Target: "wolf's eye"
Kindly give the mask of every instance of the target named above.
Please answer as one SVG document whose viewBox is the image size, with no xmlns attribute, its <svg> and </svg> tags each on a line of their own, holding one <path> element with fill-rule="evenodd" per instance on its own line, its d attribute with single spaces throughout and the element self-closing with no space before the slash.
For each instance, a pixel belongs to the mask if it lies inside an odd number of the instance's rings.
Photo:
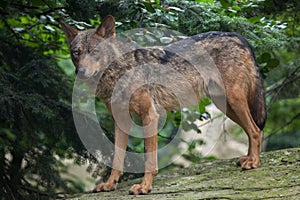
<svg viewBox="0 0 300 200">
<path fill-rule="evenodd" d="M 79 50 L 76 50 L 72 51 L 72 54 L 75 56 L 77 56 L 81 54 L 81 51 Z"/>
</svg>

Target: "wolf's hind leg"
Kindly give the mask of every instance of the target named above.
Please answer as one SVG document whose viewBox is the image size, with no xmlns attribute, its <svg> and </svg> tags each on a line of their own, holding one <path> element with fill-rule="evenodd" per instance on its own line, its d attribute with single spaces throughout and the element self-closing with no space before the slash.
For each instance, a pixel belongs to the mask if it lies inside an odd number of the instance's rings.
<svg viewBox="0 0 300 200">
<path fill-rule="evenodd" d="M 248 137 L 249 143 L 248 153 L 246 156 L 242 156 L 236 163 L 244 169 L 250 169 L 259 167 L 260 163 L 260 157 L 259 159 L 260 149 L 260 130 L 253 119 L 251 115 L 246 96 L 245 97 L 244 93 L 241 88 L 239 89 L 235 89 L 233 93 L 228 94 L 227 98 L 228 104 L 226 115 L 242 127 L 246 133 Z"/>
</svg>

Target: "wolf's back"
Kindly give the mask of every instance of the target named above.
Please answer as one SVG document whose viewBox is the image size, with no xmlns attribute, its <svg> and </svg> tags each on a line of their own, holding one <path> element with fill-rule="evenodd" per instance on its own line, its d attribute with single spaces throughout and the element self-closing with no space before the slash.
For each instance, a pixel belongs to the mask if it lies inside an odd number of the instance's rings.
<svg viewBox="0 0 300 200">
<path fill-rule="evenodd" d="M 256 124 L 261 130 L 264 128 L 267 116 L 266 112 L 265 99 L 265 94 L 262 77 L 251 45 L 242 37 L 236 33 L 212 32 L 202 34 L 196 35 L 192 37 L 196 42 L 200 42 L 209 53 L 215 62 L 219 69 L 222 75 L 223 74 L 231 73 L 230 80 L 223 76 L 223 81 L 227 79 L 226 85 L 228 91 L 231 86 L 231 82 L 234 82 L 235 76 L 237 76 L 241 73 L 249 73 L 250 81 L 244 80 L 249 85 L 249 91 L 243 91 L 249 93 L 246 94 L 247 98 L 248 106 L 252 117 Z M 240 83 L 241 85 L 244 83 Z"/>
</svg>

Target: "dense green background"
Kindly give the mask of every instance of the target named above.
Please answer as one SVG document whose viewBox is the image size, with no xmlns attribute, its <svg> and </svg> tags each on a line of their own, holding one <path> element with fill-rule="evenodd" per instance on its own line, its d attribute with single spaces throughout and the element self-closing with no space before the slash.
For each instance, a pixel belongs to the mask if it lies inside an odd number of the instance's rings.
<svg viewBox="0 0 300 200">
<path fill-rule="evenodd" d="M 68 49 L 64 36 L 59 27 L 58 19 L 63 18 L 70 24 L 79 29 L 85 29 L 99 24 L 102 18 L 109 14 L 114 15 L 118 23 L 117 32 L 140 27 L 164 27 L 178 31 L 186 35 L 191 35 L 212 30 L 237 32 L 246 38 L 253 46 L 265 80 L 268 117 L 264 135 L 268 139 L 267 149 L 274 149 L 291 147 L 300 145 L 300 95 L 299 91 L 300 75 L 300 11 L 300 2 L 296 0 L 241 0 L 237 1 L 225 0 L 197 0 L 193 1 L 161 0 L 150 1 L 124 0 L 99 1 L 93 0 L 45 0 L 1 0 L 0 5 L 0 50 L 0 168 L 0 197 L 6 199 L 25 199 L 54 198 L 73 193 L 83 191 L 84 185 L 71 179 L 62 178 L 61 175 L 69 172 L 60 160 L 64 158 L 73 158 L 75 163 L 82 164 L 88 159 L 92 159 L 79 140 L 73 123 L 71 105 L 72 86 L 74 79 L 74 68 L 69 58 Z M 172 138 L 172 134 L 179 126 L 187 130 L 194 129 L 201 132 L 192 122 L 200 115 L 196 113 L 183 113 L 177 112 L 168 114 L 168 123 L 160 136 L 161 144 L 166 143 Z M 101 124 L 111 138 L 113 123 L 100 100 L 97 104 Z M 191 145 L 184 157 L 194 162 L 202 157 L 193 152 L 195 145 Z M 130 150 L 142 151 L 143 147 L 141 141 L 133 139 L 129 146 Z M 100 165 L 96 169 L 88 168 L 95 176 L 104 167 Z M 210 102 L 206 100 L 198 107 L 201 112 L 205 112 L 204 106 Z M 184 121 L 180 123 L 182 116 Z"/>
</svg>

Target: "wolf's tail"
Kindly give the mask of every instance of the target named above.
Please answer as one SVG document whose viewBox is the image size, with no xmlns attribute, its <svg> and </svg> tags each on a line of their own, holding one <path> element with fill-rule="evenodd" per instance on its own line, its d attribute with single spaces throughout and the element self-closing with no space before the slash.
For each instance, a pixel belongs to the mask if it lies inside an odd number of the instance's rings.
<svg viewBox="0 0 300 200">
<path fill-rule="evenodd" d="M 253 48 L 252 47 L 245 39 L 241 37 L 241 39 L 247 46 L 251 55 L 255 68 L 256 72 L 256 79 L 253 86 L 252 85 L 252 90 L 249 95 L 248 98 L 248 104 L 250 111 L 250 113 L 257 126 L 261 129 L 262 131 L 265 126 L 266 121 L 267 117 L 266 106 L 265 97 L 265 93 L 262 76 L 260 72 L 259 66 L 256 59 Z"/>
<path fill-rule="evenodd" d="M 248 103 L 252 117 L 256 124 L 260 129 L 261 131 L 264 128 L 267 116 L 265 98 L 265 92 L 263 84 L 263 80 L 256 60 L 254 56 L 254 60 L 256 67 L 257 72 L 257 76 L 253 90 L 250 95 L 249 101 Z"/>
</svg>

